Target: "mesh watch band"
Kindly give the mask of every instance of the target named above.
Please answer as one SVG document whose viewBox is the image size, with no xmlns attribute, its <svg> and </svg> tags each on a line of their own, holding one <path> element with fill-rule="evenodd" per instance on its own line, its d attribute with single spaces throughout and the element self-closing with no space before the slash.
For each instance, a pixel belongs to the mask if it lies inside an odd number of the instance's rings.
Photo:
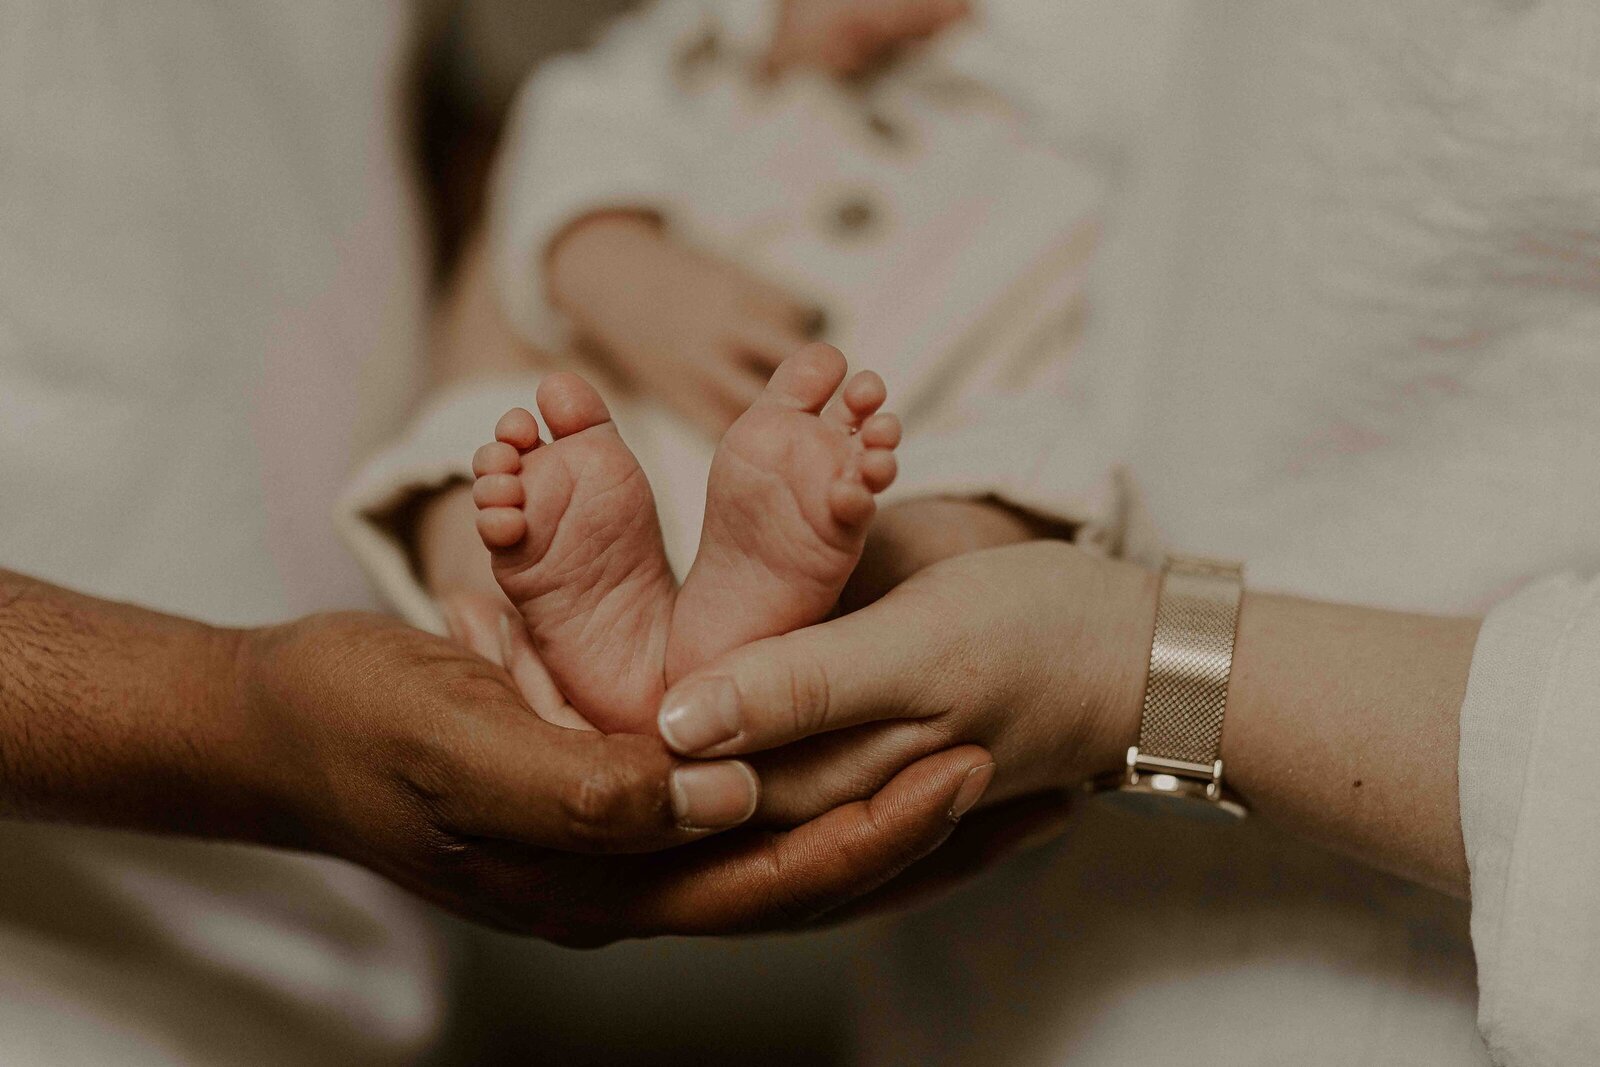
<svg viewBox="0 0 1600 1067">
<path fill-rule="evenodd" d="M 1164 567 L 1148 673 L 1138 745 L 1140 757 L 1194 766 L 1196 773 L 1210 774 L 1219 754 L 1242 587 L 1242 569 L 1239 565 L 1174 555 Z"/>
<path fill-rule="evenodd" d="M 1169 556 L 1162 572 L 1138 742 L 1127 750 L 1126 767 L 1122 773 L 1101 775 L 1085 785 L 1088 790 L 1117 798 L 1121 805 L 1141 810 L 1181 802 L 1181 810 L 1198 817 L 1244 818 L 1249 812 L 1240 799 L 1224 789 L 1220 751 L 1243 584 L 1240 565 L 1191 557 Z"/>
</svg>

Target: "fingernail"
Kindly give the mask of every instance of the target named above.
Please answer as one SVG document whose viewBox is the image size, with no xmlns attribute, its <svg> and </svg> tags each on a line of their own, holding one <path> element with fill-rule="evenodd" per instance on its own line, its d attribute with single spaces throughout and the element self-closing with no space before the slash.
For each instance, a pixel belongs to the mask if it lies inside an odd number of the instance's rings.
<svg viewBox="0 0 1600 1067">
<path fill-rule="evenodd" d="M 995 769 L 995 764 L 991 762 L 974 768 L 967 774 L 950 807 L 949 818 L 953 821 L 957 821 L 973 808 L 985 793 L 992 779 Z"/>
<path fill-rule="evenodd" d="M 738 736 L 740 728 L 737 692 L 730 678 L 712 678 L 686 684 L 670 693 L 658 717 L 658 730 L 670 747 L 681 754 L 691 755 Z"/>
<path fill-rule="evenodd" d="M 677 823 L 681 828 L 695 830 L 723 829 L 743 823 L 755 812 L 759 794 L 759 781 L 749 765 L 740 761 L 721 761 L 680 767 L 671 774 L 670 785 L 672 802 Z"/>
</svg>

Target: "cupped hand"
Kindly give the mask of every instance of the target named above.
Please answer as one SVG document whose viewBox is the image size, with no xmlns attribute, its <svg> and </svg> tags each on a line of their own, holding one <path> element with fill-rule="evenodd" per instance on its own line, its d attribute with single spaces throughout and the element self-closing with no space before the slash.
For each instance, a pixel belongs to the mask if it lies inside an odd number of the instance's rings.
<svg viewBox="0 0 1600 1067">
<path fill-rule="evenodd" d="M 582 220 L 558 238 L 550 254 L 547 280 L 552 301 L 572 317 L 581 335 L 600 349 L 630 385 L 665 404 L 717 437 L 753 402 L 776 366 L 820 331 L 822 313 L 790 294 L 734 264 L 675 241 L 644 217 L 613 213 Z"/>
<path fill-rule="evenodd" d="M 261 813 L 257 839 L 338 855 L 368 866 L 420 895 L 473 920 L 567 944 L 600 944 L 623 937 L 758 930 L 800 924 L 882 885 L 940 844 L 988 777 L 988 754 L 975 746 L 957 747 L 913 764 L 866 800 L 844 804 L 788 832 L 709 832 L 743 822 L 755 805 L 755 780 L 733 760 L 691 766 L 669 754 L 658 739 L 562 728 L 531 712 L 505 671 L 461 646 L 377 616 L 344 614 L 315 617 L 245 634 L 237 658 L 237 699 L 252 740 L 236 752 L 241 809 Z"/>
<path fill-rule="evenodd" d="M 747 646 L 681 680 L 665 697 L 660 723 L 664 737 L 681 754 L 707 759 L 766 752 L 754 762 L 771 796 L 795 791 L 802 783 L 833 782 L 843 797 L 874 787 L 918 755 L 962 743 L 981 743 L 993 753 L 998 768 L 988 801 L 1070 786 L 1115 768 L 1137 729 L 1138 705 L 1157 593 L 1157 576 L 1130 564 L 1106 561 L 1059 542 L 1037 541 L 957 556 L 924 568 L 866 608 L 811 628 Z M 825 803 L 813 784 L 805 803 Z"/>
</svg>

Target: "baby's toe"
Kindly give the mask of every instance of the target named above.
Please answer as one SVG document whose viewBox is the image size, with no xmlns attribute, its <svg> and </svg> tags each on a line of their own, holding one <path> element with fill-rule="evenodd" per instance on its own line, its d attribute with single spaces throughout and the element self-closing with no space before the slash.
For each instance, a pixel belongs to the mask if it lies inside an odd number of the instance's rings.
<svg viewBox="0 0 1600 1067">
<path fill-rule="evenodd" d="M 883 449 L 869 449 L 862 454 L 859 463 L 861 481 L 870 492 L 879 493 L 885 490 L 893 481 L 897 473 L 897 461 L 893 452 Z"/>
<path fill-rule="evenodd" d="M 537 447 L 540 442 L 539 429 L 537 421 L 531 412 L 523 408 L 513 408 L 500 418 L 495 427 L 495 436 L 497 441 L 511 446 L 519 452 L 526 452 Z"/>
<path fill-rule="evenodd" d="M 522 506 L 526 500 L 522 482 L 518 475 L 503 473 L 485 475 L 477 479 L 473 487 L 473 497 L 475 505 L 480 509 L 507 507 L 517 508 Z"/>
<path fill-rule="evenodd" d="M 503 441 L 496 441 L 480 447 L 474 454 L 472 461 L 472 470 L 476 478 L 491 474 L 514 474 L 520 470 L 520 455 L 515 447 Z"/>
<path fill-rule="evenodd" d="M 814 413 L 820 412 L 843 379 L 847 369 L 845 357 L 833 346 L 822 343 L 813 343 L 805 346 L 785 360 L 776 368 L 761 397 L 789 408 Z"/>
<path fill-rule="evenodd" d="M 878 410 L 887 397 L 887 388 L 881 377 L 873 371 L 867 370 L 857 374 L 846 384 L 843 394 L 844 403 L 857 420 L 863 420 Z"/>
<path fill-rule="evenodd" d="M 547 376 L 541 383 L 537 392 L 537 403 L 553 438 L 560 439 L 610 421 L 611 416 L 605 402 L 590 384 L 578 375 L 568 372 L 560 372 Z"/>
<path fill-rule="evenodd" d="M 873 495 L 860 481 L 846 479 L 836 482 L 830 489 L 828 499 L 829 508 L 834 520 L 845 526 L 858 526 L 868 521 L 876 510 Z"/>
<path fill-rule="evenodd" d="M 874 414 L 886 399 L 887 390 L 882 378 L 872 371 L 862 371 L 851 378 L 845 385 L 839 397 L 829 404 L 823 417 L 853 430 L 858 429 L 863 425 L 863 421 Z"/>
<path fill-rule="evenodd" d="M 522 540 L 527 531 L 527 520 L 520 507 L 491 507 L 480 511 L 476 518 L 476 527 L 484 544 L 492 550 L 512 547 Z"/>
<path fill-rule="evenodd" d="M 902 429 L 899 418 L 891 412 L 879 412 L 866 419 L 861 426 L 859 436 L 862 445 L 869 449 L 895 449 L 901 441 Z"/>
</svg>

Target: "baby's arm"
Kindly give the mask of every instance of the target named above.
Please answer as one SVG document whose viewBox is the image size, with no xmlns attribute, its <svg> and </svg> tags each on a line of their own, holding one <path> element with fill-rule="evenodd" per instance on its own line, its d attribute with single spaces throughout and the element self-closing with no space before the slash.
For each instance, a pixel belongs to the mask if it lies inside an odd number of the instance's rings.
<svg viewBox="0 0 1600 1067">
<path fill-rule="evenodd" d="M 712 435 L 720 435 L 756 398 L 775 367 L 821 329 L 821 312 L 736 265 L 687 246 L 647 219 L 614 213 L 588 218 L 561 237 L 549 259 L 549 289 L 553 303 L 570 317 L 581 336 L 599 345 L 627 381 L 665 403 Z"/>
<path fill-rule="evenodd" d="M 509 123 L 493 193 L 493 240 L 496 283 L 511 319 L 525 337 L 546 344 L 564 343 L 552 311 L 563 314 L 574 335 L 600 349 L 625 381 L 676 409 L 712 434 L 719 434 L 755 398 L 774 366 L 812 336 L 818 324 L 817 312 L 792 295 L 734 265 L 691 247 L 673 234 L 673 221 L 689 208 L 677 161 L 704 137 L 689 91 L 682 86 L 682 64 L 708 30 L 700 4 L 662 4 L 639 16 L 622 20 L 591 53 L 552 62 L 525 86 Z"/>
</svg>

